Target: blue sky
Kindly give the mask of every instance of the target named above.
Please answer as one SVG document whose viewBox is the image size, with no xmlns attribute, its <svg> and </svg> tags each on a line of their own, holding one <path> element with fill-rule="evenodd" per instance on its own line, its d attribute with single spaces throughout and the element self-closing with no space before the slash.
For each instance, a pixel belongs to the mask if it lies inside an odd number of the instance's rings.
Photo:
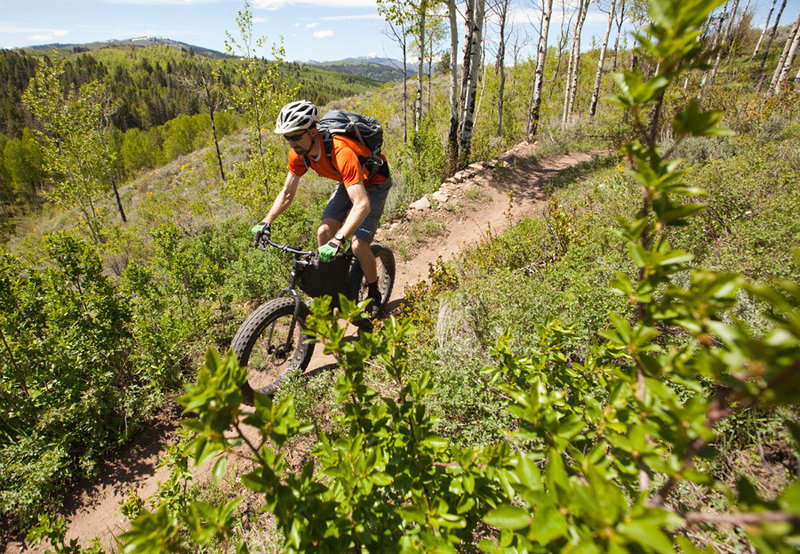
<svg viewBox="0 0 800 554">
<path fill-rule="evenodd" d="M 242 0 L 0 0 L 0 48 L 12 48 L 56 42 L 76 43 L 147 36 L 164 37 L 225 52 L 225 31 L 235 31 L 237 12 L 244 6 Z M 401 58 L 399 47 L 384 35 L 385 24 L 378 14 L 374 0 L 252 0 L 256 36 L 266 36 L 269 45 L 283 37 L 287 60 L 335 60 L 348 57 L 371 56 Z M 524 55 L 535 42 L 535 32 L 531 27 L 530 20 L 538 21 L 532 0 L 513 0 L 518 3 L 512 18 L 516 25 L 518 41 Z M 584 42 L 590 43 L 592 35 L 600 37 L 604 31 L 606 17 L 593 3 L 584 30 Z M 749 8 L 756 10 L 755 22 L 762 25 L 772 0 L 751 0 Z M 781 24 L 791 24 L 797 16 L 800 0 L 789 0 L 781 19 Z M 558 32 L 558 7 L 551 28 L 551 43 Z M 269 57 L 269 48 L 261 53 Z"/>
</svg>

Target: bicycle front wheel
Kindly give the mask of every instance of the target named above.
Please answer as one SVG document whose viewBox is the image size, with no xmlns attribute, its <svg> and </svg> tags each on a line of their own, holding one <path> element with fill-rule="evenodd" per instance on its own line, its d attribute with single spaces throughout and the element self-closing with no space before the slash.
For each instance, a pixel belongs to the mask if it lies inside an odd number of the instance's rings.
<svg viewBox="0 0 800 554">
<path fill-rule="evenodd" d="M 242 388 L 245 403 L 252 405 L 254 390 L 271 396 L 276 392 L 281 382 L 293 371 L 302 371 L 307 367 L 313 352 L 314 344 L 307 342 L 308 338 L 304 333 L 306 321 L 309 311 L 305 303 L 300 303 L 297 318 L 293 326 L 295 303 L 294 298 L 278 298 L 261 305 L 242 324 L 233 339 L 231 346 L 235 353 L 239 364 L 248 369 L 248 380 Z"/>
</svg>

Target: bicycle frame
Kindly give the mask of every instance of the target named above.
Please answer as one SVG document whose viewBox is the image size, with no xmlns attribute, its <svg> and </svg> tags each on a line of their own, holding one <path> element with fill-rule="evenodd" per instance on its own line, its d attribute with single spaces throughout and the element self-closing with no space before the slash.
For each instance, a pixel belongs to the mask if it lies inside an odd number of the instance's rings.
<svg viewBox="0 0 800 554">
<path fill-rule="evenodd" d="M 305 251 L 279 244 L 268 239 L 264 241 L 271 246 L 294 255 L 289 286 L 281 290 L 278 297 L 291 296 L 294 300 L 294 313 L 285 345 L 287 349 L 291 347 L 302 301 L 297 289 L 302 290 L 313 298 L 329 294 L 334 299 L 334 303 L 338 303 L 338 293 L 344 293 L 346 289 L 347 278 L 354 256 L 350 247 L 346 252 L 339 254 L 330 262 L 325 262 L 321 269 L 318 256 L 316 251 Z M 269 338 L 270 344 L 274 329 L 274 323 L 269 332 Z M 303 281 L 303 275 L 307 276 L 307 282 Z M 332 276 L 335 280 L 325 279 Z M 261 250 L 267 250 L 262 245 Z"/>
</svg>

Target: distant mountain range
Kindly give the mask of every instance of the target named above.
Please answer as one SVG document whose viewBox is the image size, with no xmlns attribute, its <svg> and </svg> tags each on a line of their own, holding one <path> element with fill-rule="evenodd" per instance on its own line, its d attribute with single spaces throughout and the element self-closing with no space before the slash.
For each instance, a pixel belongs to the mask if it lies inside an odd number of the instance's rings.
<svg viewBox="0 0 800 554">
<path fill-rule="evenodd" d="M 76 53 L 96 50 L 111 47 L 126 47 L 130 46 L 143 48 L 153 45 L 164 46 L 193 53 L 202 56 L 217 59 L 229 57 L 226 54 L 218 51 L 165 38 L 144 36 L 121 40 L 111 40 L 77 44 L 55 43 L 26 47 L 30 50 L 68 50 Z M 325 61 L 309 60 L 302 63 L 326 70 L 365 77 L 382 82 L 387 82 L 402 79 L 402 62 L 397 59 L 373 57 L 359 57 L 333 61 Z M 411 73 L 416 70 L 411 64 L 408 69 Z"/>
<path fill-rule="evenodd" d="M 120 40 L 111 40 L 77 44 L 72 44 L 54 43 L 27 47 L 24 49 L 45 50 L 51 50 L 54 48 L 61 50 L 65 49 L 75 52 L 80 52 L 96 50 L 109 47 L 120 47 L 131 46 L 144 48 L 153 45 L 165 46 L 179 50 L 191 51 L 198 55 L 206 57 L 218 59 L 228 57 L 227 54 L 214 50 L 160 37 L 150 37 L 146 36 Z"/>
<path fill-rule="evenodd" d="M 402 69 L 402 63 L 396 60 L 385 58 L 361 57 L 359 58 L 348 58 L 343 60 L 322 62 L 313 60 L 305 62 L 309 65 L 320 68 L 341 73 L 352 74 L 362 76 L 382 82 L 387 82 L 402 79 L 403 74 Z"/>
</svg>

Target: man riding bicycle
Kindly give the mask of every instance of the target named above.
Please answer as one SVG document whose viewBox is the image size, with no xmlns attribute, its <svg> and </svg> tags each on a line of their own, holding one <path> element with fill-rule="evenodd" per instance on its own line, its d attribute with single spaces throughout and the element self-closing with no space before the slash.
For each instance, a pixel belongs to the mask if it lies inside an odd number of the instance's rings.
<svg viewBox="0 0 800 554">
<path fill-rule="evenodd" d="M 288 157 L 288 172 L 283 187 L 276 197 L 270 210 L 260 223 L 253 227 L 256 242 L 269 237 L 272 222 L 292 204 L 301 178 L 309 167 L 321 176 L 335 180 L 337 184 L 322 215 L 322 221 L 317 233 L 319 258 L 323 262 L 331 260 L 339 251 L 348 237 L 352 237 L 352 250 L 359 262 L 368 285 L 368 297 L 373 300 L 367 307 L 369 317 L 377 317 L 380 295 L 376 262 L 370 247 L 382 215 L 388 192 L 392 184 L 385 157 L 381 154 L 383 164 L 378 172 L 371 176 L 358 159 L 371 154 L 367 146 L 343 135 L 333 135 L 332 152 L 326 153 L 323 138 L 316 125 L 320 118 L 316 106 L 301 99 L 283 107 L 277 119 L 274 132 L 284 136 L 291 147 Z"/>
</svg>

